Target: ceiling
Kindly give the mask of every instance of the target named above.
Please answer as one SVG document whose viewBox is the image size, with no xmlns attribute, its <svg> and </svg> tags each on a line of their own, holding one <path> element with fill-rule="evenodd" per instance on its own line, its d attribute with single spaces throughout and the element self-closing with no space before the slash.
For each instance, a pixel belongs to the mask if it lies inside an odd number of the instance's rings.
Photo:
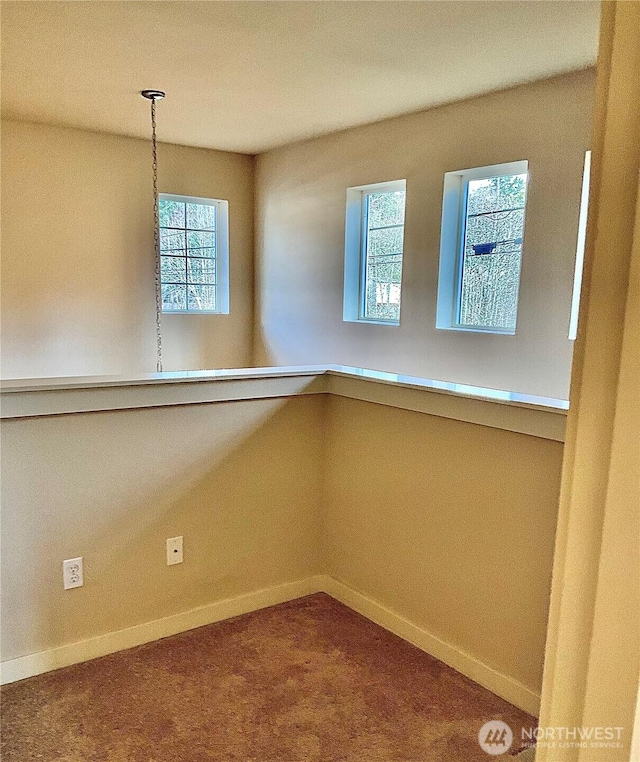
<svg viewBox="0 0 640 762">
<path fill-rule="evenodd" d="M 137 94 L 144 88 L 166 89 L 167 97 L 158 107 L 159 137 L 162 141 L 255 154 L 288 143 L 595 64 L 600 4 L 592 0 L 521 0 L 483 1 L 376 0 L 256 1 L 232 0 L 92 0 L 83 2 L 59 0 L 2 0 L 2 111 L 5 116 L 146 138 L 149 131 L 148 103 Z"/>
</svg>

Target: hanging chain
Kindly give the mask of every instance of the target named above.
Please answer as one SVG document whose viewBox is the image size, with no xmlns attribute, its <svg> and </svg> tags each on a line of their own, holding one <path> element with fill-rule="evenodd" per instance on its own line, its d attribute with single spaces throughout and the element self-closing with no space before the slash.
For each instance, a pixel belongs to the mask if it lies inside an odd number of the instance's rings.
<svg viewBox="0 0 640 762">
<path fill-rule="evenodd" d="M 157 372 L 162 372 L 162 343 L 161 322 L 162 306 L 161 283 L 160 256 L 159 223 L 158 178 L 157 146 L 156 131 L 156 97 L 151 97 L 151 106 L 152 142 L 153 166 L 153 187 L 154 223 L 155 267 L 156 311 L 156 333 L 157 355 Z"/>
</svg>

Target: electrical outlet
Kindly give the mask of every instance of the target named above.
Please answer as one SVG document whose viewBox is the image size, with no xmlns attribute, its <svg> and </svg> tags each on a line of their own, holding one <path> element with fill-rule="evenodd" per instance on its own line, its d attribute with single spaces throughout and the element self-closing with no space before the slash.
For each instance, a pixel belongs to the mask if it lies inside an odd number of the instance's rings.
<svg viewBox="0 0 640 762">
<path fill-rule="evenodd" d="M 63 579 L 64 589 L 70 589 L 83 586 L 83 557 L 78 557 L 63 561 Z"/>
<path fill-rule="evenodd" d="M 171 538 L 167 538 L 166 545 L 167 565 L 171 565 L 178 564 L 183 562 L 183 537 L 181 536 Z"/>
</svg>

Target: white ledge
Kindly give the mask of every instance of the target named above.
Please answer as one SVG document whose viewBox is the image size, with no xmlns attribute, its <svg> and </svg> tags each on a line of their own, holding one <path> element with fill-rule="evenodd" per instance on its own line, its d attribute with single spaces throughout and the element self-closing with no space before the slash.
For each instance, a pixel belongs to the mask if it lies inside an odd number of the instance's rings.
<svg viewBox="0 0 640 762">
<path fill-rule="evenodd" d="M 330 394 L 424 413 L 559 441 L 563 441 L 568 401 L 338 365 L 255 368 L 156 373 L 130 378 L 111 376 L 5 380 L 0 383 L 1 417 L 6 419 L 190 404 L 197 404 L 324 394 Z"/>
<path fill-rule="evenodd" d="M 544 410 L 552 409 L 566 412 L 569 407 L 569 401 L 565 400 L 474 386 L 425 378 L 339 365 L 324 366 L 328 374 L 333 376 L 354 377 L 411 388 L 425 389 L 446 394 L 470 398 L 481 399 L 511 405 L 531 407 Z"/>
<path fill-rule="evenodd" d="M 323 365 L 321 366 L 303 366 L 199 370 L 195 371 L 169 371 L 131 376 L 106 375 L 102 376 L 80 376 L 6 379 L 0 381 L 0 392 L 5 393 L 32 391 L 43 391 L 115 387 L 202 382 L 260 378 L 274 378 L 288 376 L 315 376 L 324 374 L 332 366 Z"/>
</svg>

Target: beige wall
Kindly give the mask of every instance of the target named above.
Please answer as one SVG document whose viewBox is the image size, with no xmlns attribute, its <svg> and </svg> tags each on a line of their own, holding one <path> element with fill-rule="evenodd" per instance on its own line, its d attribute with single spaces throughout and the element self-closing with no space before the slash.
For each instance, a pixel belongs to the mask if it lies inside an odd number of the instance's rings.
<svg viewBox="0 0 640 762">
<path fill-rule="evenodd" d="M 305 397 L 288 400 L 264 400 L 3 421 L 2 504 L 2 659 L 6 660 L 179 613 L 195 607 L 281 583 L 302 579 L 318 572 L 321 437 L 308 436 L 308 431 L 322 431 L 323 397 Z M 62 559 L 84 556 L 85 587 L 64 592 L 61 577 Z M 185 563 L 168 568 L 165 563 L 165 539 L 183 534 Z"/>
<path fill-rule="evenodd" d="M 324 572 L 367 595 L 451 645 L 537 693 L 540 687 L 562 445 L 558 442 L 347 398 L 321 395 L 283 400 L 262 400 L 7 420 L 3 421 L 2 504 L 2 659 L 11 659 L 176 614 L 199 606 Z M 62 590 L 61 561 L 79 555 L 85 558 L 85 586 L 77 591 Z M 165 566 L 164 539 L 184 535 L 185 563 L 175 567 Z"/>
<path fill-rule="evenodd" d="M 70 129 L 19 122 L 2 121 L 2 376 L 6 378 L 69 375 L 126 374 L 155 371 L 155 301 L 150 146 L 147 141 Z M 230 206 L 231 315 L 174 315 L 163 317 L 165 370 L 247 366 L 251 364 L 253 289 L 253 158 L 243 155 L 163 144 L 159 148 L 161 192 L 228 199 Z"/>
<path fill-rule="evenodd" d="M 572 347 L 568 333 L 582 170 L 585 150 L 589 148 L 594 78 L 592 71 L 585 71 L 339 133 L 265 153 L 257 159 L 257 246 L 256 365 L 278 365 L 331 362 L 557 397 L 567 398 Z M 523 159 L 530 161 L 530 182 L 517 336 L 459 333 L 435 330 L 435 318 L 443 176 L 444 172 Z M 401 327 L 391 327 L 342 322 L 345 197 L 346 187 L 403 178 L 407 179 L 407 198 Z"/>
<path fill-rule="evenodd" d="M 363 402 L 331 397 L 328 410 L 328 439 L 325 481 L 324 549 L 328 573 L 409 619 L 451 645 L 539 693 L 541 681 L 562 453 L 561 443 Z"/>
</svg>

